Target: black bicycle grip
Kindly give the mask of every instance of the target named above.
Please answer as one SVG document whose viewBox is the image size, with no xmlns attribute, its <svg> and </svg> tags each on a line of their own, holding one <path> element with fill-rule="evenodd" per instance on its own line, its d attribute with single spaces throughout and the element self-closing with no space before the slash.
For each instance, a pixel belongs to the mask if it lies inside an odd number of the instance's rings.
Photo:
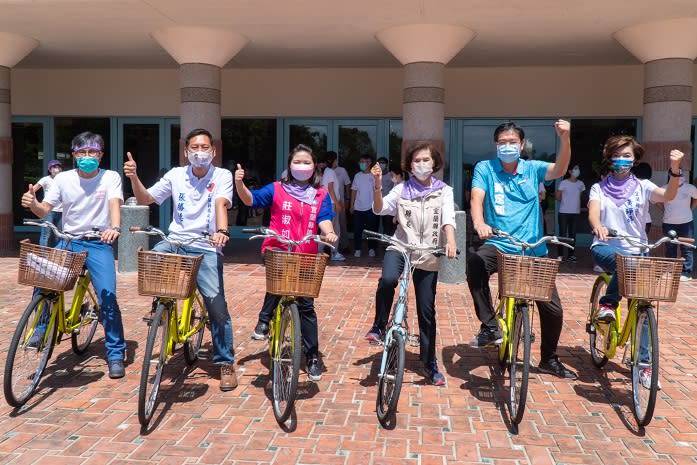
<svg viewBox="0 0 697 465">
<path fill-rule="evenodd" d="M 574 238 L 564 237 L 557 237 L 557 240 L 560 242 L 565 243 L 571 245 L 575 245 L 575 240 Z"/>
<path fill-rule="evenodd" d="M 265 229 L 261 227 L 258 227 L 254 228 L 243 228 L 242 231 L 243 233 L 250 234 L 265 234 Z"/>
</svg>

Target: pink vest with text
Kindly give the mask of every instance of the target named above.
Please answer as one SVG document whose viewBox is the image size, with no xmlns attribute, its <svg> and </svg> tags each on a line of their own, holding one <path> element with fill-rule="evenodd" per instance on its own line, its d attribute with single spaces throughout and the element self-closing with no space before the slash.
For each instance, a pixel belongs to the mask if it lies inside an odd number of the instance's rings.
<svg viewBox="0 0 697 465">
<path fill-rule="evenodd" d="M 277 181 L 274 185 L 274 197 L 271 205 L 269 230 L 270 229 L 289 239 L 298 240 L 309 234 L 316 234 L 318 230 L 317 219 L 321 206 L 327 193 L 324 189 L 318 187 L 313 206 L 302 202 L 289 195 L 282 187 L 281 182 Z M 287 245 L 280 242 L 274 238 L 266 238 L 263 242 L 261 249 L 262 253 L 268 248 L 287 250 Z M 319 246 L 314 242 L 308 242 L 292 250 L 296 252 L 316 254 Z"/>
</svg>

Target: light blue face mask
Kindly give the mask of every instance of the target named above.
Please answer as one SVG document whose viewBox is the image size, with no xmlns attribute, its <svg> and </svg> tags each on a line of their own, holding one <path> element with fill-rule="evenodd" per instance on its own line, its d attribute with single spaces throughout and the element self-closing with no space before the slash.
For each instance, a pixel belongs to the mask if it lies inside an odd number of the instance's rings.
<svg viewBox="0 0 697 465">
<path fill-rule="evenodd" d="M 503 145 L 497 145 L 497 155 L 501 162 L 506 163 L 512 163 L 518 160 L 520 156 L 520 145 L 516 144 L 507 144 Z"/>
<path fill-rule="evenodd" d="M 77 159 L 76 162 L 78 169 L 88 174 L 92 173 L 99 168 L 99 159 L 94 157 L 87 156 L 83 157 Z"/>
<path fill-rule="evenodd" d="M 612 161 L 612 168 L 615 173 L 619 174 L 623 174 L 629 171 L 632 167 L 634 163 L 634 159 L 622 158 L 613 158 Z"/>
</svg>

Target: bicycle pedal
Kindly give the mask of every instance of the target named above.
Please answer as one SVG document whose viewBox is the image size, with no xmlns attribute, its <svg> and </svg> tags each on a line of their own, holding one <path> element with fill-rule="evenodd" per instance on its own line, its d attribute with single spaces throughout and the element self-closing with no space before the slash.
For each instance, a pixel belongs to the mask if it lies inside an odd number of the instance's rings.
<svg viewBox="0 0 697 465">
<path fill-rule="evenodd" d="M 202 349 L 204 348 L 198 350 L 197 357 L 201 360 L 208 360 L 210 357 L 210 351 L 207 349 Z"/>
<path fill-rule="evenodd" d="M 146 323 L 150 327 L 153 321 L 153 320 L 151 316 L 143 316 L 142 319 L 142 321 Z"/>
<path fill-rule="evenodd" d="M 419 346 L 420 344 L 420 337 L 417 335 L 411 335 L 408 337 L 408 341 L 411 346 Z"/>
</svg>

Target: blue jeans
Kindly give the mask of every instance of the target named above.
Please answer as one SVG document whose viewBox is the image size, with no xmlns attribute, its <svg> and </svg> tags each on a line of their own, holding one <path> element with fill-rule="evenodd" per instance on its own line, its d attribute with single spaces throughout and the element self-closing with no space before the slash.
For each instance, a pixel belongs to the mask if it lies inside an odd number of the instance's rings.
<svg viewBox="0 0 697 465">
<path fill-rule="evenodd" d="M 213 347 L 213 356 L 212 360 L 214 364 L 230 364 L 234 363 L 232 324 L 225 297 L 223 282 L 223 266 L 222 257 L 214 251 L 189 246 L 180 248 L 175 247 L 163 241 L 155 245 L 152 251 L 182 254 L 183 255 L 203 255 L 197 278 L 197 283 L 199 291 L 203 297 L 209 315 Z"/>
<path fill-rule="evenodd" d="M 58 242 L 58 240 L 53 233 L 49 228 L 43 227 L 41 230 L 39 241 L 39 245 L 47 247 L 55 247 Z M 43 219 L 53 224 L 60 230 L 62 225 L 62 212 L 50 211 Z"/>
<path fill-rule="evenodd" d="M 671 230 L 675 231 L 679 237 L 694 238 L 694 225 L 692 221 L 684 224 L 673 224 L 663 223 L 662 227 L 664 234 Z M 681 251 L 681 255 L 685 260 L 682 275 L 690 277 L 693 270 L 693 249 L 685 246 L 680 246 Z M 669 243 L 666 243 L 666 257 L 673 258 L 677 258 L 677 245 Z"/>
</svg>

